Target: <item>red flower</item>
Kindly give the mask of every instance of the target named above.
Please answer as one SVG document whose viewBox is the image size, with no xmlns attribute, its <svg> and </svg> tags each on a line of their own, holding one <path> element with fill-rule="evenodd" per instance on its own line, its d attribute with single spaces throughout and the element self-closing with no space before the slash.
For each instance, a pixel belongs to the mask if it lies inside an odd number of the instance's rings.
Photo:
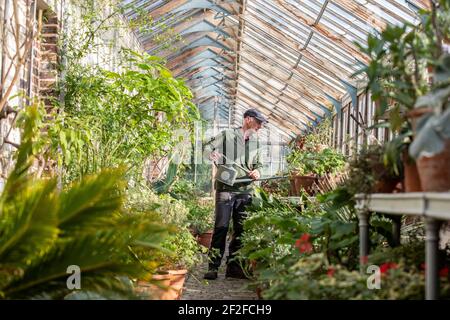
<svg viewBox="0 0 450 320">
<path fill-rule="evenodd" d="M 300 253 L 311 253 L 313 249 L 312 245 L 309 241 L 310 237 L 310 235 L 306 233 L 307 234 L 303 234 L 295 243 L 295 247 L 297 247 L 298 248 Z"/>
<path fill-rule="evenodd" d="M 334 276 L 335 270 L 333 267 L 330 267 L 327 272 L 327 276 L 332 277 Z"/>
<path fill-rule="evenodd" d="M 420 266 L 421 270 L 425 270 L 426 268 L 426 264 L 424 263 L 423 262 Z"/>
<path fill-rule="evenodd" d="M 310 236 L 310 234 L 306 233 L 302 235 L 299 240 L 301 240 L 303 242 L 309 242 Z"/>
<path fill-rule="evenodd" d="M 312 251 L 312 247 L 311 243 L 304 243 L 302 244 L 298 247 L 301 254 L 302 253 L 311 253 Z"/>
<path fill-rule="evenodd" d="M 439 276 L 442 277 L 448 277 L 449 272 L 449 268 L 447 266 L 445 267 L 440 270 L 439 271 Z"/>
<path fill-rule="evenodd" d="M 395 263 L 389 262 L 387 263 L 385 263 L 380 266 L 380 270 L 381 274 L 384 274 L 391 269 L 397 269 L 398 267 L 399 266 Z"/>
</svg>

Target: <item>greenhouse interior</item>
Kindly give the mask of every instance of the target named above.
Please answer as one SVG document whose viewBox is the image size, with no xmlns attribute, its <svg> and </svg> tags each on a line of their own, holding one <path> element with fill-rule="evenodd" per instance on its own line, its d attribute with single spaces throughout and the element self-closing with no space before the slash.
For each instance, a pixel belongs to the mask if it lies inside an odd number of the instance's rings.
<svg viewBox="0 0 450 320">
<path fill-rule="evenodd" d="M 450 0 L 0 0 L 0 300 L 448 300 L 450 295 Z"/>
</svg>

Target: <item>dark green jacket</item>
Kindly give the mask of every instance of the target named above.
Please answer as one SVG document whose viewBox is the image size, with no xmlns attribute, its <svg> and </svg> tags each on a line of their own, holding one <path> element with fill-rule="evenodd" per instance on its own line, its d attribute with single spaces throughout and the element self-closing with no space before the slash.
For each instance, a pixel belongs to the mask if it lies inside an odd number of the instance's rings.
<svg viewBox="0 0 450 320">
<path fill-rule="evenodd" d="M 252 136 L 246 141 L 244 141 L 243 133 L 241 128 L 225 130 L 209 141 L 203 146 L 203 153 L 204 159 L 209 159 L 209 156 L 212 151 L 216 151 L 227 156 L 227 158 L 232 160 L 249 171 L 262 168 L 260 148 L 260 144 L 256 135 Z M 253 190 L 253 182 L 236 183 L 232 186 L 227 185 L 215 179 L 216 191 L 229 191 L 243 193 L 251 193 Z M 232 166 L 236 169 L 238 173 L 236 179 L 250 179 L 246 172 L 235 165 Z M 231 165 L 231 162 L 221 158 L 218 162 L 219 167 L 223 164 Z M 218 168 L 218 172 L 220 172 L 220 168 Z"/>
</svg>

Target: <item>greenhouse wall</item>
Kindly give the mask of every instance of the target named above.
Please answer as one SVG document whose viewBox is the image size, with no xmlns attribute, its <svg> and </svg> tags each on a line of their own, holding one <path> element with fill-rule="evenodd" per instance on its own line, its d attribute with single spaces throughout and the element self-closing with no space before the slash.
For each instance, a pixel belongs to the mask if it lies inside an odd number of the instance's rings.
<svg viewBox="0 0 450 320">
<path fill-rule="evenodd" d="M 62 32 L 72 31 L 80 28 L 78 1 L 56 0 L 49 1 L 37 0 L 18 0 L 16 9 L 15 2 L 8 0 L 0 0 L 0 18 L 4 21 L 0 25 L 0 70 L 1 97 L 7 98 L 7 102 L 0 115 L 0 175 L 0 189 L 13 163 L 13 154 L 20 142 L 20 132 L 11 126 L 16 120 L 17 110 L 21 109 L 25 104 L 26 99 L 38 99 L 48 106 L 51 99 L 59 99 L 56 87 L 58 80 L 58 66 L 61 62 L 61 52 L 67 44 Z M 122 17 L 117 16 L 112 23 L 117 27 L 109 30 L 96 39 L 93 47 L 83 60 L 85 65 L 95 65 L 105 69 L 116 71 L 120 70 L 120 52 L 123 47 L 142 53 L 142 47 L 134 33 L 129 31 L 125 22 Z M 100 15 L 106 17 L 111 14 L 112 7 L 106 6 Z M 21 62 L 16 61 L 17 44 L 20 48 L 20 54 Z M 15 33 L 18 25 L 19 36 Z"/>
<path fill-rule="evenodd" d="M 392 138 L 392 132 L 387 128 L 381 127 L 373 128 L 374 125 L 382 123 L 385 120 L 381 119 L 376 122 L 374 120 L 376 105 L 371 99 L 370 93 L 362 91 L 357 94 L 355 103 L 346 95 L 342 100 L 342 108 L 339 112 L 335 112 L 332 116 L 332 133 L 331 146 L 342 152 L 344 155 L 350 155 L 357 151 L 365 144 L 382 143 L 388 141 Z"/>
</svg>

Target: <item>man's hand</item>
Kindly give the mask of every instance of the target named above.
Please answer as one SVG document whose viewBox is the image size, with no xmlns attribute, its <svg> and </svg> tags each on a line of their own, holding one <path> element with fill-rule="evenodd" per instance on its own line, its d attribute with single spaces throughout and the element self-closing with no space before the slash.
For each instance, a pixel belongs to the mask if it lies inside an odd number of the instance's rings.
<svg viewBox="0 0 450 320">
<path fill-rule="evenodd" d="M 209 155 L 209 159 L 214 162 L 218 162 L 218 161 L 220 158 L 220 154 L 218 152 L 214 151 Z"/>
<path fill-rule="evenodd" d="M 251 179 L 256 180 L 260 178 L 260 172 L 257 170 L 253 170 L 248 173 L 248 174 Z"/>
</svg>

